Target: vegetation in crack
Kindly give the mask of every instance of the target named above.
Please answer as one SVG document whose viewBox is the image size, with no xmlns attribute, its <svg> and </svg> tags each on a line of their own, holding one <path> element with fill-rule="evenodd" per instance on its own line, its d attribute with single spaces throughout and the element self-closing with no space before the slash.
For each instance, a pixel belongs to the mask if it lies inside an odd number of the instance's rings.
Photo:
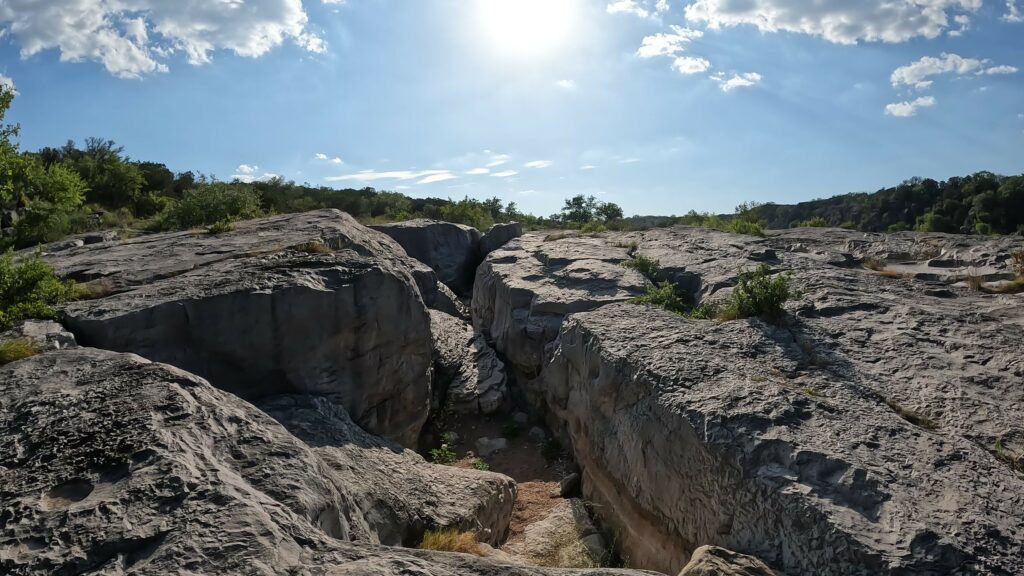
<svg viewBox="0 0 1024 576">
<path fill-rule="evenodd" d="M 40 352 L 39 348 L 33 340 L 26 338 L 0 341 L 0 366 L 1 366 L 36 355 Z"/>
<path fill-rule="evenodd" d="M 62 282 L 56 275 L 51 267 L 35 254 L 16 260 L 13 253 L 9 251 L 0 257 L 0 330 L 5 330 L 26 319 L 53 319 L 57 316 L 52 306 L 74 299 L 78 293 L 74 282 Z"/>
<path fill-rule="evenodd" d="M 484 547 L 479 543 L 474 533 L 460 531 L 454 528 L 448 528 L 437 530 L 429 530 L 425 533 L 421 542 L 417 548 L 424 550 L 461 553 L 482 556 L 486 554 Z"/>
</svg>

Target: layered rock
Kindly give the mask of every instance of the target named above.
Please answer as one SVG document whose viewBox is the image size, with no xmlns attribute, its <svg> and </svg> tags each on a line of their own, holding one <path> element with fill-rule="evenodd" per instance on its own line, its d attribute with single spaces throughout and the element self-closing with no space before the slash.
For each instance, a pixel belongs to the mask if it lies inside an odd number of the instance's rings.
<svg viewBox="0 0 1024 576">
<path fill-rule="evenodd" d="M 576 499 L 562 500 L 544 517 L 526 527 L 520 542 L 510 543 L 504 550 L 512 556 L 534 565 L 582 568 L 600 566 L 610 561 L 610 554 L 603 536 L 594 524 L 583 501 Z"/>
<path fill-rule="evenodd" d="M 199 374 L 221 388 L 250 400 L 281 393 L 305 393 L 329 396 L 342 405 L 362 428 L 413 446 L 429 410 L 432 351 L 430 321 L 423 294 L 440 299 L 432 272 L 410 258 L 390 239 L 360 225 L 349 216 L 333 209 L 236 223 L 232 232 L 216 235 L 198 231 L 152 235 L 119 242 L 78 247 L 46 256 L 60 275 L 88 284 L 100 299 L 70 303 L 62 311 L 64 322 L 85 345 L 133 353 Z"/>
<path fill-rule="evenodd" d="M 483 235 L 480 241 L 479 250 L 481 260 L 492 252 L 503 246 L 512 240 L 521 236 L 523 232 L 521 224 L 517 223 L 498 223 L 491 226 Z"/>
<path fill-rule="evenodd" d="M 906 266 L 916 265 L 898 245 L 910 240 L 831 230 L 785 231 L 760 239 L 698 229 L 678 228 L 592 238 L 525 236 L 491 255 L 480 269 L 473 305 L 474 319 L 519 372 L 523 384 L 583 469 L 583 497 L 594 502 L 634 565 L 676 573 L 700 545 L 718 545 L 760 558 L 785 572 L 823 574 L 1014 574 L 1024 571 L 1024 522 L 1016 511 L 1024 504 L 1024 478 L 1012 469 L 1012 455 L 1024 452 L 1024 393 L 1018 385 L 1024 373 L 1019 354 L 1019 330 L 1024 323 L 1021 295 L 990 295 L 966 289 L 958 272 L 916 280 L 864 269 L 861 262 L 885 251 Z M 724 323 L 690 320 L 664 311 L 621 303 L 642 291 L 643 282 L 620 265 L 633 252 L 656 258 L 662 263 L 660 278 L 674 281 L 697 301 L 725 298 L 741 270 L 764 264 L 793 274 L 793 286 L 804 294 L 779 327 L 753 319 Z M 964 249 L 961 239 L 928 238 L 933 245 L 922 263 L 971 255 L 993 275 L 1006 274 L 1007 252 L 1021 242 L 998 240 Z"/>
<path fill-rule="evenodd" d="M 719 547 L 703 546 L 693 553 L 692 559 L 678 576 L 778 576 L 778 574 L 762 562 L 756 558 L 736 553 Z"/>
<path fill-rule="evenodd" d="M 440 221 L 420 219 L 372 226 L 372 228 L 389 236 L 401 245 L 408 255 L 425 264 L 435 271 L 439 280 L 457 294 L 468 295 L 471 291 L 475 269 L 480 259 L 479 250 L 481 235 L 476 229 L 468 226 Z"/>
<path fill-rule="evenodd" d="M 502 408 L 508 396 L 507 381 L 503 363 L 483 336 L 475 332 L 469 323 L 440 311 L 431 311 L 432 329 L 434 333 L 435 359 L 435 392 L 444 396 L 436 401 L 438 405 L 443 405 L 458 413 L 490 414 Z"/>
<path fill-rule="evenodd" d="M 396 474 L 429 467 L 392 445 L 368 439 L 336 419 L 328 423 L 345 431 L 347 445 L 331 446 L 343 438 L 310 431 L 310 440 L 324 442 L 313 449 L 251 405 L 186 372 L 131 355 L 81 348 L 50 352 L 0 368 L 0 437 L 6 449 L 0 452 L 0 572 L 13 575 L 64 574 L 330 574 L 389 575 L 399 573 L 434 574 L 526 575 L 557 574 L 467 556 L 383 547 L 375 543 L 389 537 L 376 531 L 381 525 L 380 506 L 365 507 L 364 498 L 377 499 L 389 486 L 372 488 L 365 484 L 381 480 L 374 461 L 393 462 Z M 280 408 L 292 427 L 301 432 L 332 412 L 298 400 Z M 466 478 L 437 488 L 455 490 Z M 630 574 L 624 571 L 604 570 L 593 574 Z M 476 475 L 489 483 L 496 475 Z"/>
</svg>

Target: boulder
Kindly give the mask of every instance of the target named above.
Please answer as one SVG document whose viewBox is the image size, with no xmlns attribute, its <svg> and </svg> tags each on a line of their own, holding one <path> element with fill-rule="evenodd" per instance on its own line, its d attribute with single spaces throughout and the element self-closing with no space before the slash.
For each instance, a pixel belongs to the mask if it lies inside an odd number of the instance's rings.
<svg viewBox="0 0 1024 576">
<path fill-rule="evenodd" d="M 582 471 L 583 496 L 594 504 L 632 565 L 677 574 L 701 545 L 716 545 L 757 557 L 785 572 L 817 574 L 901 574 L 920 573 L 1015 574 L 1024 572 L 1024 479 L 1012 463 L 1024 450 L 1024 399 L 1017 327 L 1024 325 L 1021 295 L 989 295 L 955 285 L 958 275 L 941 268 L 930 278 L 892 277 L 860 266 L 863 257 L 885 253 L 911 267 L 953 252 L 1004 275 L 1010 250 L 1022 248 L 1020 239 L 974 239 L 872 235 L 849 231 L 809 229 L 768 233 L 766 239 L 679 226 L 639 233 L 553 239 L 528 234 L 490 255 L 479 271 L 472 307 L 475 323 L 489 334 L 562 444 L 570 448 Z M 661 260 L 660 278 L 674 281 L 697 302 L 722 299 L 734 288 L 739 271 L 767 263 L 775 272 L 789 272 L 799 296 L 779 325 L 751 319 L 728 322 L 696 321 L 651 307 L 623 303 L 643 290 L 643 282 L 620 265 L 633 252 Z"/>
<path fill-rule="evenodd" d="M 430 311 L 434 342 L 435 376 L 434 391 L 444 397 L 438 399 L 437 404 L 446 406 L 458 413 L 491 414 L 504 406 L 508 393 L 504 365 L 482 335 L 476 333 L 468 322 L 439 311 Z"/>
<path fill-rule="evenodd" d="M 514 239 L 520 237 L 523 233 L 521 224 L 517 223 L 499 223 L 491 226 L 482 236 L 479 247 L 481 260 L 485 258 L 491 253 Z"/>
<path fill-rule="evenodd" d="M 678 576 L 781 576 L 756 558 L 733 552 L 720 547 L 708 546 L 702 546 L 694 552 L 691 560 Z"/>
<path fill-rule="evenodd" d="M 371 226 L 376 230 L 388 235 L 404 248 L 408 255 L 425 264 L 435 271 L 439 280 L 458 295 L 470 295 L 475 269 L 479 261 L 480 232 L 469 226 L 440 221 L 419 219 L 409 221 Z"/>
<path fill-rule="evenodd" d="M 610 553 L 604 538 L 595 526 L 583 502 L 578 499 L 562 500 L 543 518 L 525 527 L 522 539 L 506 546 L 506 551 L 514 558 L 522 559 L 526 563 L 543 566 L 557 566 L 569 568 L 594 568 L 610 561 Z"/>
<path fill-rule="evenodd" d="M 282 393 L 305 393 L 330 396 L 345 407 L 361 427 L 412 447 L 428 414 L 432 357 L 430 318 L 416 277 L 437 289 L 429 270 L 409 258 L 390 238 L 363 227 L 346 214 L 332 209 L 236 223 L 232 232 L 212 236 L 201 231 L 160 234 L 80 247 L 45 256 L 61 276 L 102 288 L 98 299 L 69 303 L 61 310 L 65 325 L 86 345 L 133 353 L 199 374 L 220 388 L 251 400 Z"/>
<path fill-rule="evenodd" d="M 5 341 L 23 339 L 28 339 L 32 341 L 42 350 L 56 350 L 76 347 L 77 345 L 74 335 L 67 331 L 58 323 L 47 320 L 27 320 L 0 335 L 0 341 Z"/>
<path fill-rule="evenodd" d="M 533 576 L 563 574 L 470 556 L 388 547 L 377 544 L 381 519 L 367 516 L 366 497 L 379 503 L 386 490 L 402 488 L 398 479 L 374 490 L 361 484 L 378 481 L 389 461 L 400 476 L 411 468 L 432 468 L 392 444 L 359 446 L 366 436 L 347 436 L 356 446 L 329 446 L 333 436 L 321 437 L 326 445 L 312 448 L 250 404 L 213 387 L 192 374 L 133 355 L 81 348 L 49 352 L 0 368 L 0 439 L 5 447 L 0 456 L 0 572 L 14 576 L 90 574 L 238 574 L 257 575 L 316 574 L 380 576 L 411 572 L 425 576 L 519 574 Z M 287 411 L 296 430 L 316 421 L 298 400 Z M 454 490 L 467 479 L 504 482 L 497 475 L 475 474 L 441 487 Z M 603 569 L 590 574 L 637 576 L 636 572 Z M 392 494 L 394 499 L 422 497 L 405 492 Z M 426 512 L 426 499 L 412 506 Z M 342 424 L 348 435 L 355 428 Z M 361 470 L 372 470 L 363 480 Z"/>
</svg>

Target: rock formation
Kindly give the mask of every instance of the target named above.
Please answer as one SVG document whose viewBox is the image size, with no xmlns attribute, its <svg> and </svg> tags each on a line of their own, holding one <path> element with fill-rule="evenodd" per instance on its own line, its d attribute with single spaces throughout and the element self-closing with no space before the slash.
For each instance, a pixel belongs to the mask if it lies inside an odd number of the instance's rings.
<svg viewBox="0 0 1024 576">
<path fill-rule="evenodd" d="M 503 407 L 508 397 L 507 382 L 503 363 L 482 335 L 475 333 L 471 325 L 467 322 L 440 311 L 431 311 L 432 329 L 434 333 L 435 357 L 435 392 L 444 396 L 437 401 L 438 406 L 445 406 L 456 412 L 490 414 Z"/>
<path fill-rule="evenodd" d="M 431 220 L 411 220 L 390 224 L 375 225 L 371 227 L 389 236 L 402 246 L 408 255 L 425 264 L 435 271 L 439 280 L 457 294 L 468 295 L 471 291 L 476 266 L 480 260 L 479 249 L 481 234 L 474 228 L 463 225 Z"/>
<path fill-rule="evenodd" d="M 1007 252 L 1020 241 L 997 240 L 986 244 L 938 235 L 922 238 L 808 230 L 772 233 L 765 240 L 699 229 L 678 228 L 640 233 L 557 239 L 528 235 L 493 253 L 479 269 L 473 304 L 474 321 L 508 359 L 528 393 L 582 466 L 584 498 L 595 502 L 634 565 L 675 574 L 698 546 L 712 544 L 753 555 L 786 572 L 822 574 L 1019 573 L 1024 571 L 1024 479 L 1006 460 L 1024 449 L 1021 332 L 1024 320 L 1021 296 L 982 294 L 957 284 L 972 266 L 986 269 L 992 278 L 1007 273 Z M 804 294 L 779 326 L 754 319 L 723 323 L 691 320 L 658 309 L 622 303 L 643 291 L 643 279 L 620 264 L 634 252 L 661 260 L 661 278 L 673 280 L 697 301 L 721 299 L 734 286 L 739 270 L 763 263 L 793 274 L 793 285 Z M 932 265 L 935 276 L 915 280 L 864 269 L 860 263 L 876 253 L 907 267 Z M 961 262 L 958 270 L 934 262 Z"/>
<path fill-rule="evenodd" d="M 512 240 L 521 236 L 523 232 L 521 224 L 517 223 L 499 223 L 491 226 L 483 235 L 480 241 L 479 250 L 481 259 L 485 258 L 492 252 L 503 246 Z"/>
</svg>

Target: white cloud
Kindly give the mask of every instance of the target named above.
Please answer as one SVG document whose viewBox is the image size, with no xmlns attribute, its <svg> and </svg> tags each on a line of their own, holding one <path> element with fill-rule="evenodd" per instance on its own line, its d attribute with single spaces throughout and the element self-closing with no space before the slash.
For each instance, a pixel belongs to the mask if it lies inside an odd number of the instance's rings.
<svg viewBox="0 0 1024 576">
<path fill-rule="evenodd" d="M 642 41 L 641 47 L 637 51 L 636 56 L 643 58 L 652 58 L 662 56 L 672 56 L 685 50 L 685 45 L 704 36 L 702 31 L 671 25 L 672 33 L 660 33 L 645 37 Z"/>
<path fill-rule="evenodd" d="M 1 87 L 11 92 L 18 96 L 18 92 L 16 86 L 12 78 L 2 74 L 0 74 L 0 87 Z"/>
<path fill-rule="evenodd" d="M 448 171 L 443 173 L 430 175 L 423 178 L 416 182 L 417 185 L 429 184 L 451 180 L 458 177 Z"/>
<path fill-rule="evenodd" d="M 686 7 L 686 16 L 690 21 L 703 22 L 712 28 L 746 25 L 752 25 L 765 32 L 793 32 L 818 36 L 835 43 L 852 44 L 861 41 L 903 42 L 918 37 L 935 38 L 949 28 L 951 14 L 974 12 L 982 6 L 982 0 L 697 0 Z"/>
<path fill-rule="evenodd" d="M 730 92 L 738 88 L 748 87 L 756 85 L 763 79 L 759 73 L 753 72 L 739 74 L 735 73 L 729 78 L 723 73 L 717 73 L 710 76 L 711 79 L 717 83 L 723 92 Z"/>
<path fill-rule="evenodd" d="M 591 165 L 585 165 L 580 167 L 580 170 L 586 171 L 593 170 L 597 168 L 597 166 Z"/>
<path fill-rule="evenodd" d="M 999 65 L 1001 66 L 996 66 L 985 69 L 983 73 L 987 75 L 1005 75 L 1018 73 L 1019 69 L 1015 67 L 1006 65 Z"/>
<path fill-rule="evenodd" d="M 255 165 L 241 164 L 236 168 L 236 172 L 240 174 L 247 175 L 251 175 L 258 171 L 259 167 Z"/>
<path fill-rule="evenodd" d="M 547 168 L 553 165 L 553 161 L 543 160 L 538 160 L 536 161 L 532 161 L 525 164 L 524 163 L 524 167 L 538 169 Z"/>
<path fill-rule="evenodd" d="M 490 168 L 476 168 L 470 170 L 465 173 L 468 175 L 486 175 L 490 173 Z"/>
<path fill-rule="evenodd" d="M 491 154 L 490 160 L 486 165 L 486 167 L 491 168 L 503 165 L 507 163 L 511 160 L 511 156 L 507 154 Z"/>
<path fill-rule="evenodd" d="M 189 63 L 197 65 L 209 62 L 214 51 L 227 50 L 244 57 L 259 57 L 288 40 L 311 52 L 323 52 L 326 48 L 322 39 L 307 30 L 308 19 L 300 0 L 174 0 L 12 0 L 6 0 L 0 4 L 0 26 L 4 26 L 20 47 L 21 57 L 27 58 L 45 50 L 57 49 L 63 62 L 95 61 L 101 63 L 111 75 L 124 78 L 135 78 L 169 70 L 163 60 L 177 52 L 183 53 Z"/>
<path fill-rule="evenodd" d="M 506 178 L 514 176 L 518 174 L 518 172 L 514 170 L 507 170 L 505 171 L 499 172 L 491 174 L 492 177 Z"/>
<path fill-rule="evenodd" d="M 539 193 L 537 190 L 533 189 L 528 189 L 530 190 L 523 190 L 518 192 L 518 194 L 528 196 L 535 195 Z"/>
<path fill-rule="evenodd" d="M 325 161 L 329 162 L 333 164 L 340 165 L 344 164 L 344 161 L 339 157 L 330 158 L 325 154 L 321 153 L 317 153 L 315 156 L 316 160 Z"/>
<path fill-rule="evenodd" d="M 693 74 L 702 73 L 711 68 L 710 62 L 703 58 L 697 57 L 681 56 L 674 59 L 672 66 L 677 72 L 687 75 Z"/>
<path fill-rule="evenodd" d="M 608 4 L 606 9 L 609 14 L 615 14 L 622 13 L 631 14 L 643 18 L 648 18 L 653 14 L 639 2 L 635 0 L 617 0 Z"/>
<path fill-rule="evenodd" d="M 450 174 L 450 170 L 431 170 L 409 171 L 411 170 L 378 172 L 375 170 L 364 170 L 356 173 L 337 176 L 327 177 L 323 180 L 332 182 L 339 181 L 374 182 L 380 180 L 397 180 L 401 181 L 416 180 L 422 180 L 432 176 L 437 176 L 446 174 Z"/>
<path fill-rule="evenodd" d="M 317 153 L 314 157 L 318 160 L 327 160 L 328 158 L 329 157 L 325 154 L 321 153 Z"/>
<path fill-rule="evenodd" d="M 918 90 L 928 90 L 935 82 L 929 78 L 939 75 L 950 74 L 961 76 L 969 74 L 984 75 L 1000 75 L 1013 74 L 1019 71 L 1016 67 L 1004 65 L 990 66 L 990 61 L 971 58 L 965 58 L 956 54 L 943 53 L 940 57 L 924 57 L 909 65 L 898 68 L 893 72 L 890 79 L 893 87 L 898 88 L 905 86 L 913 87 Z"/>
<path fill-rule="evenodd" d="M 1024 14 L 1017 4 L 1017 0 L 1006 0 L 1007 12 L 1002 18 L 1002 20 L 1012 23 L 1019 23 L 1024 22 Z"/>
<path fill-rule="evenodd" d="M 563 79 L 556 82 L 556 86 L 564 90 L 571 91 L 576 90 L 577 86 L 574 80 L 568 79 Z"/>
<path fill-rule="evenodd" d="M 911 101 L 906 101 L 887 105 L 885 109 L 885 114 L 897 117 L 911 117 L 916 115 L 919 108 L 924 107 L 933 107 L 936 103 L 935 97 L 930 96 L 924 96 Z"/>
</svg>

